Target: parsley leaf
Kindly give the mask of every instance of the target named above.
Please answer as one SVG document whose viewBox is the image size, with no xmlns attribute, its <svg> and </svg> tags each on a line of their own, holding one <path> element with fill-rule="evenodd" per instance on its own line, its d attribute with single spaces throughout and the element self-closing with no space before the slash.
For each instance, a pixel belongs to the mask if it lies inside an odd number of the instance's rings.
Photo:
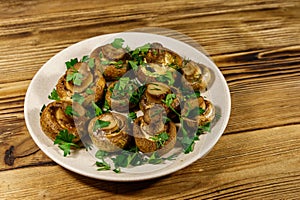
<svg viewBox="0 0 300 200">
<path fill-rule="evenodd" d="M 140 52 L 147 53 L 151 46 L 150 43 L 148 43 L 140 47 L 138 47 L 138 48 Z"/>
<path fill-rule="evenodd" d="M 169 139 L 169 135 L 165 132 L 163 132 L 159 134 L 149 138 L 156 142 L 157 148 L 160 148 L 164 146 L 165 142 Z"/>
<path fill-rule="evenodd" d="M 171 94 L 169 94 L 167 95 L 165 100 L 162 100 L 162 102 L 166 104 L 177 116 L 181 118 L 181 115 L 171 106 L 173 105 L 171 105 L 176 97 L 177 96 L 173 93 Z"/>
<path fill-rule="evenodd" d="M 94 125 L 93 131 L 97 131 L 95 130 L 100 129 L 106 127 L 110 125 L 110 122 L 106 121 L 104 121 L 97 119 Z"/>
<path fill-rule="evenodd" d="M 83 77 L 84 76 L 77 71 L 75 71 L 67 75 L 66 80 L 68 82 L 72 80 L 74 85 L 80 86 L 82 82 Z"/>
<path fill-rule="evenodd" d="M 103 160 L 99 161 L 96 161 L 96 166 L 99 167 L 97 170 L 98 171 L 110 170 L 111 168 L 109 164 Z"/>
<path fill-rule="evenodd" d="M 95 93 L 91 88 L 87 88 L 85 92 L 85 93 L 90 95 Z"/>
<path fill-rule="evenodd" d="M 76 94 L 72 95 L 71 99 L 73 99 L 73 100 L 81 105 L 85 100 L 85 98 L 81 95 L 78 93 L 74 93 Z"/>
<path fill-rule="evenodd" d="M 110 107 L 106 99 L 103 106 L 104 111 L 105 110 L 106 111 L 110 110 Z"/>
<path fill-rule="evenodd" d="M 67 70 L 68 69 L 72 67 L 77 63 L 78 63 L 78 59 L 77 58 L 73 58 L 75 59 L 71 59 L 70 61 L 65 62 Z"/>
<path fill-rule="evenodd" d="M 73 143 L 73 140 L 76 136 L 73 135 L 68 133 L 68 130 L 63 130 L 61 131 L 60 131 L 58 135 L 57 135 L 55 139 L 54 144 L 58 144 L 59 148 L 64 151 L 64 156 L 68 156 L 66 155 L 70 154 L 71 147 L 79 148 L 79 146 L 77 144 Z"/>
<path fill-rule="evenodd" d="M 102 114 L 103 114 L 103 113 L 100 107 L 93 101 L 92 100 L 92 105 L 95 111 L 95 115 L 98 116 Z"/>
<path fill-rule="evenodd" d="M 95 157 L 99 159 L 101 161 L 96 161 L 96 166 L 100 168 L 96 169 L 99 171 L 107 170 L 110 170 L 111 169 L 110 165 L 103 159 L 109 154 L 106 151 L 98 150 L 95 155 Z"/>
<path fill-rule="evenodd" d="M 122 38 L 115 38 L 113 42 L 111 44 L 114 48 L 118 48 L 116 49 L 122 48 L 124 41 Z"/>
<path fill-rule="evenodd" d="M 128 116 L 132 121 L 136 119 L 137 117 L 136 113 L 134 112 L 130 112 L 128 115 Z"/>
<path fill-rule="evenodd" d="M 89 68 L 93 69 L 95 65 L 95 59 L 94 58 L 90 58 L 88 61 L 88 64 Z"/>
<path fill-rule="evenodd" d="M 67 107 L 66 105 L 65 114 L 66 114 L 70 116 L 81 116 L 75 111 L 74 110 L 72 107 L 73 106 L 68 105 Z"/>
<path fill-rule="evenodd" d="M 128 61 L 132 69 L 136 71 L 137 69 L 138 71 L 138 67 L 137 62 L 131 61 L 132 60 Z"/>
<path fill-rule="evenodd" d="M 161 82 L 167 82 L 169 86 L 170 85 L 173 85 L 175 81 L 174 79 L 171 71 L 167 71 L 164 75 L 158 76 L 156 79 Z"/>
<path fill-rule="evenodd" d="M 85 57 L 84 55 L 80 61 L 81 62 L 85 62 L 89 61 L 89 58 L 86 54 Z"/>
<path fill-rule="evenodd" d="M 51 93 L 52 94 L 48 95 L 48 99 L 55 100 L 60 100 L 60 98 L 58 94 L 56 89 L 54 88 Z"/>
<path fill-rule="evenodd" d="M 146 86 L 144 85 L 142 86 L 141 86 L 135 91 L 134 91 L 130 97 L 129 101 L 134 104 L 138 104 L 139 103 L 142 96 L 146 89 Z"/>
</svg>

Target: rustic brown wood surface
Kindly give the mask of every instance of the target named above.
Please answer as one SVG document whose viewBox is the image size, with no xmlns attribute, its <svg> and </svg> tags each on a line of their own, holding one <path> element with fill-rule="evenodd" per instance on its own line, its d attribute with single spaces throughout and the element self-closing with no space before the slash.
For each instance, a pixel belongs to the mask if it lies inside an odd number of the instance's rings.
<svg viewBox="0 0 300 200">
<path fill-rule="evenodd" d="M 299 199 L 300 195 L 300 6 L 299 0 L 282 1 L 278 0 L 265 0 L 229 1 L 215 0 L 193 1 L 185 0 L 155 1 L 134 0 L 88 1 L 55 0 L 51 1 L 31 0 L 25 1 L 9 0 L 0 2 L 0 158 L 0 199 L 192 199 L 219 199 Z M 72 44 L 91 37 L 108 33 L 120 32 L 143 27 L 161 27 L 176 30 L 189 36 L 202 45 L 221 70 L 229 84 L 232 100 L 232 112 L 228 127 L 218 143 L 208 155 L 182 170 L 158 179 L 134 183 L 118 183 L 95 180 L 71 172 L 59 166 L 45 155 L 32 140 L 25 125 L 23 111 L 25 93 L 32 78 L 44 63 L 54 55 Z"/>
</svg>

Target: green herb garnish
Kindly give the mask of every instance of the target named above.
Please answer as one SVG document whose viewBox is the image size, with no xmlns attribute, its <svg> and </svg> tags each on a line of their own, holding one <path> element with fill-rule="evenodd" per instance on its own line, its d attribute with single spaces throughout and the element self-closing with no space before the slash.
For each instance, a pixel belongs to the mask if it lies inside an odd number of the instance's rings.
<svg viewBox="0 0 300 200">
<path fill-rule="evenodd" d="M 99 115 L 103 114 L 103 112 L 99 106 L 93 101 L 92 100 L 92 105 L 95 111 L 95 116 L 99 116 Z"/>
<path fill-rule="evenodd" d="M 69 69 L 75 65 L 77 62 L 78 64 L 78 59 L 77 58 L 73 58 L 75 59 L 71 59 L 70 61 L 65 62 L 67 70 L 68 69 Z"/>
<path fill-rule="evenodd" d="M 85 62 L 89 61 L 89 56 L 85 55 L 85 57 L 84 55 L 80 61 L 81 62 Z"/>
<path fill-rule="evenodd" d="M 124 41 L 122 38 L 115 38 L 113 42 L 111 44 L 114 48 L 118 48 L 116 49 L 122 48 Z"/>
<path fill-rule="evenodd" d="M 81 95 L 78 93 L 76 93 L 72 95 L 71 99 L 76 102 L 80 104 L 81 105 L 85 100 L 85 98 Z"/>
<path fill-rule="evenodd" d="M 60 98 L 58 94 L 56 89 L 54 88 L 51 93 L 52 94 L 48 95 L 48 99 L 55 100 L 60 100 Z"/>
<path fill-rule="evenodd" d="M 135 112 L 130 112 L 128 115 L 128 116 L 133 122 L 137 117 L 137 116 Z"/>
<path fill-rule="evenodd" d="M 95 93 L 94 90 L 90 89 L 92 88 L 87 88 L 85 92 L 87 94 L 91 95 Z"/>
<path fill-rule="evenodd" d="M 70 154 L 71 147 L 79 148 L 79 146 L 77 144 L 73 143 L 73 141 L 76 137 L 75 135 L 71 134 L 68 133 L 68 130 L 64 130 L 60 131 L 58 135 L 57 135 L 55 139 L 54 144 L 58 144 L 59 148 L 64 151 L 64 156 L 68 156 L 66 155 Z"/>
<path fill-rule="evenodd" d="M 161 82 L 165 82 L 169 84 L 167 85 L 173 85 L 175 81 L 174 79 L 171 71 L 167 71 L 164 75 L 158 76 L 156 79 Z"/>
<path fill-rule="evenodd" d="M 149 138 L 156 142 L 157 148 L 160 148 L 164 146 L 165 142 L 169 139 L 169 135 L 165 132 L 163 132 L 159 134 Z"/>
<path fill-rule="evenodd" d="M 90 58 L 88 61 L 88 65 L 90 69 L 93 69 L 95 65 L 95 59 L 94 58 Z"/>
<path fill-rule="evenodd" d="M 69 115 L 70 116 L 81 116 L 71 107 L 73 106 L 67 105 L 65 110 L 65 114 Z"/>
<path fill-rule="evenodd" d="M 146 86 L 144 85 L 142 86 L 141 86 L 135 91 L 134 91 L 130 97 L 129 101 L 134 104 L 138 104 L 139 103 L 142 96 L 146 89 Z"/>
<path fill-rule="evenodd" d="M 110 170 L 111 169 L 110 165 L 103 159 L 109 154 L 107 152 L 100 150 L 98 150 L 95 155 L 95 157 L 99 159 L 101 161 L 96 161 L 96 166 L 100 168 L 96 169 L 99 171 L 107 170 Z"/>
<path fill-rule="evenodd" d="M 77 71 L 74 71 L 69 74 L 67 74 L 66 80 L 67 82 L 72 81 L 73 81 L 73 84 L 79 86 L 80 86 L 83 80 L 81 79 L 83 79 L 83 75 L 81 74 L 76 70 Z"/>
<path fill-rule="evenodd" d="M 129 60 L 131 61 L 128 61 L 128 62 L 133 70 L 136 70 L 134 71 L 138 70 L 138 67 L 137 62 L 133 61 Z"/>
<path fill-rule="evenodd" d="M 97 129 L 101 129 L 110 125 L 110 122 L 106 121 L 104 121 L 97 119 L 94 125 L 93 131 L 96 131 Z"/>
</svg>

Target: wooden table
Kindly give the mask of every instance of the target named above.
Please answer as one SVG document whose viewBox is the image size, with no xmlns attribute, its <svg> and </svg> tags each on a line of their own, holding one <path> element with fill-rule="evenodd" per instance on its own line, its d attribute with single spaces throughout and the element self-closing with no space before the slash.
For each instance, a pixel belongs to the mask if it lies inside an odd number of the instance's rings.
<svg viewBox="0 0 300 200">
<path fill-rule="evenodd" d="M 54 0 L 50 2 L 28 0 L 30 1 L 1 1 L 0 8 L 0 155 L 0 199 L 177 199 L 216 199 L 220 198 L 229 199 L 233 198 L 244 199 L 295 199 L 300 197 L 300 4 L 298 0 L 281 1 L 271 0 L 226 1 L 216 0 L 194 1 L 144 1 L 140 0 L 118 1 L 70 1 Z M 142 27 L 160 27 L 172 29 L 188 35 L 203 46 L 223 73 L 230 87 L 232 100 L 232 112 L 228 127 L 218 143 L 208 155 L 182 170 L 161 178 L 142 182 L 128 183 L 107 182 L 88 178 L 71 172 L 59 166 L 46 156 L 36 145 L 31 138 L 25 125 L 23 110 L 25 93 L 32 78 L 44 63 L 54 55 L 68 46 L 84 39 L 103 34 L 126 31 L 130 29 Z"/>
</svg>

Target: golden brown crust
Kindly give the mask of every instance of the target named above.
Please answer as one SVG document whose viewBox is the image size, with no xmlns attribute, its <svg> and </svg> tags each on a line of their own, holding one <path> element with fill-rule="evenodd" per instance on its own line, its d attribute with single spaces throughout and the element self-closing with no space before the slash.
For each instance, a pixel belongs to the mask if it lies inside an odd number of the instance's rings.
<svg viewBox="0 0 300 200">
<path fill-rule="evenodd" d="M 91 58 L 95 59 L 95 65 L 97 69 L 101 72 L 107 81 L 112 81 L 117 80 L 121 77 L 127 72 L 128 68 L 127 58 L 129 56 L 125 49 L 121 48 L 117 49 L 112 46 L 111 44 L 108 44 L 94 49 L 90 55 Z M 121 62 L 121 64 L 115 64 L 113 63 L 118 63 L 116 62 Z"/>
<path fill-rule="evenodd" d="M 143 131 L 143 126 L 147 126 L 149 124 L 146 124 L 143 118 L 144 117 L 140 117 L 135 120 L 135 122 L 133 132 L 136 145 L 142 153 L 149 153 L 157 151 L 158 155 L 162 155 L 168 152 L 174 148 L 176 141 L 177 133 L 175 124 L 172 122 L 170 122 L 164 125 L 164 130 L 157 133 L 146 133 L 149 135 L 146 135 Z M 150 138 L 163 132 L 166 132 L 169 136 L 168 140 L 164 142 L 163 146 L 158 146 L 156 141 Z"/>
<path fill-rule="evenodd" d="M 65 100 L 72 100 L 72 96 L 76 93 L 81 95 L 85 99 L 83 103 L 84 106 L 88 106 L 92 101 L 96 102 L 101 100 L 102 99 L 104 95 L 104 91 L 106 86 L 106 82 L 104 78 L 100 72 L 96 71 L 95 72 L 91 71 L 86 63 L 78 63 L 75 65 L 75 69 L 80 70 L 82 66 L 83 70 L 79 71 L 80 73 L 85 74 L 86 80 L 85 78 L 80 86 L 73 85 L 72 81 L 68 81 L 66 79 L 68 74 L 72 73 L 72 71 L 68 70 L 66 72 L 59 80 L 56 86 L 56 89 L 60 99 Z M 87 92 L 88 89 L 91 92 Z M 88 71 L 86 72 L 81 72 L 83 71 Z"/>
<path fill-rule="evenodd" d="M 72 103 L 69 101 L 55 101 L 48 104 L 43 111 L 40 118 L 40 124 L 43 131 L 47 136 L 53 140 L 55 140 L 56 136 L 58 135 L 60 131 L 64 130 L 68 130 L 69 133 L 77 137 L 73 140 L 76 142 L 80 140 L 79 134 L 77 129 L 78 129 L 80 125 L 84 125 L 84 123 L 80 123 L 79 121 L 84 121 L 84 119 L 81 119 L 77 118 L 76 121 L 76 125 L 73 117 L 66 114 L 65 111 L 69 105 L 70 106 L 72 107 Z M 81 108 L 77 109 L 76 110 L 82 115 L 84 115 L 84 111 L 80 110 Z"/>
</svg>

